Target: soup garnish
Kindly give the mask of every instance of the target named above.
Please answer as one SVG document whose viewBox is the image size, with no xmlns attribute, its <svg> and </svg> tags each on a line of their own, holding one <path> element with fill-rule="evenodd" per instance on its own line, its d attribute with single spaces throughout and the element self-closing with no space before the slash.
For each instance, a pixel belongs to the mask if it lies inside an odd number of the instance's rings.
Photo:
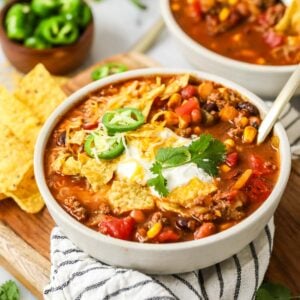
<svg viewBox="0 0 300 300">
<path fill-rule="evenodd" d="M 169 76 L 156 76 L 134 79 L 107 86 L 89 94 L 63 117 L 52 132 L 45 153 L 45 169 L 47 183 L 54 197 L 67 212 L 81 223 L 104 234 L 121 239 L 140 242 L 161 243 L 185 241 L 202 238 L 222 231 L 233 226 L 255 211 L 269 196 L 277 180 L 279 166 L 278 137 L 270 135 L 262 145 L 256 145 L 257 130 L 261 122 L 258 109 L 238 93 L 217 83 L 197 80 L 188 74 Z"/>
</svg>

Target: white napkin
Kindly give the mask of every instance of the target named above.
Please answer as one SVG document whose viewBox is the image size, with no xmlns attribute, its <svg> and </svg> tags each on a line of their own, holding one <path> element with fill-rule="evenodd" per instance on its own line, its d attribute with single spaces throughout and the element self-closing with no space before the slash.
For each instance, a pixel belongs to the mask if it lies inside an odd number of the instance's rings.
<svg viewBox="0 0 300 300">
<path fill-rule="evenodd" d="M 273 218 L 256 239 L 237 254 L 222 262 L 208 268 L 188 273 L 172 275 L 148 275 L 137 271 L 120 268 L 112 267 L 89 256 L 79 249 L 56 227 L 52 230 L 51 241 L 51 279 L 49 285 L 45 287 L 44 296 L 45 300 L 107 300 L 111 299 L 150 300 L 192 299 L 214 300 L 218 299 L 231 300 L 249 300 L 254 299 L 255 292 L 263 280 L 270 258 L 274 233 Z"/>
</svg>

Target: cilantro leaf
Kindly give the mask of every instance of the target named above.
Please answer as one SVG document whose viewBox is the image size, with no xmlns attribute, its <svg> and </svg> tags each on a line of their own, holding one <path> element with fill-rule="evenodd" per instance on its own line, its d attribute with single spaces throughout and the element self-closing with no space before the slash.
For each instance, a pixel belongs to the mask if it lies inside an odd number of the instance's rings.
<svg viewBox="0 0 300 300">
<path fill-rule="evenodd" d="M 189 151 L 186 147 L 178 147 L 174 148 L 170 147 L 165 147 L 167 148 L 161 148 L 157 151 L 156 156 L 156 161 L 160 162 L 163 168 L 168 168 L 178 166 L 184 164 L 189 161 L 190 161 L 191 157 L 191 155 Z"/>
<path fill-rule="evenodd" d="M 210 135 L 206 135 L 202 138 L 203 134 L 200 138 L 195 141 L 190 145 L 191 149 L 192 155 L 191 161 L 195 163 L 198 167 L 203 169 L 207 173 L 212 176 L 216 176 L 218 173 L 218 165 L 225 160 L 226 148 L 224 144 L 216 139 L 215 139 Z"/>
<path fill-rule="evenodd" d="M 256 300 L 287 300 L 291 299 L 291 293 L 289 289 L 280 284 L 268 283 L 263 283 L 260 287 L 256 293 Z"/>
<path fill-rule="evenodd" d="M 9 280 L 0 286 L 0 299 L 3 300 L 20 300 L 20 293 L 16 283 L 11 280 Z"/>
<path fill-rule="evenodd" d="M 198 153 L 196 154 L 204 152 L 208 147 L 213 138 L 212 135 L 208 134 L 202 134 L 199 138 L 195 140 L 189 145 L 188 150 L 193 154 Z"/>
<path fill-rule="evenodd" d="M 143 10 L 147 9 L 147 7 L 143 2 L 142 4 L 141 0 L 130 0 L 131 2 L 139 8 Z"/>
<path fill-rule="evenodd" d="M 162 196 L 167 196 L 169 192 L 166 186 L 167 184 L 167 180 L 163 177 L 162 172 L 162 166 L 159 162 L 155 162 L 150 169 L 153 174 L 157 174 L 157 176 L 148 180 L 147 182 L 148 186 L 153 186 L 156 191 Z"/>
<path fill-rule="evenodd" d="M 225 160 L 226 149 L 224 144 L 209 134 L 202 134 L 199 138 L 195 140 L 187 147 L 186 146 L 171 148 L 173 147 L 160 148 L 156 154 L 156 162 L 152 166 L 151 170 L 153 174 L 156 174 L 157 176 L 147 181 L 148 186 L 153 186 L 158 193 L 163 196 L 166 196 L 169 192 L 166 186 L 168 181 L 163 176 L 162 170 L 168 168 L 180 166 L 189 163 L 195 163 L 200 168 L 210 175 L 215 177 L 218 173 L 218 165 Z"/>
</svg>

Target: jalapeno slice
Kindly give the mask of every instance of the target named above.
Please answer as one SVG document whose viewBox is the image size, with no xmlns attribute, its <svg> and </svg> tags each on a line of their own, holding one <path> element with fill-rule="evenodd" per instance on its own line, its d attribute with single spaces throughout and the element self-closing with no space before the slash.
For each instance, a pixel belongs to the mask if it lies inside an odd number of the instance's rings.
<svg viewBox="0 0 300 300">
<path fill-rule="evenodd" d="M 117 109 L 113 111 L 106 112 L 102 118 L 102 122 L 107 129 L 109 133 L 109 134 L 113 134 L 117 132 L 124 132 L 134 130 L 141 126 L 145 121 L 145 119 L 142 113 L 142 112 L 135 108 L 124 108 L 122 109 Z"/>
<path fill-rule="evenodd" d="M 87 138 L 84 145 L 84 150 L 90 157 L 94 157 L 96 156 L 101 159 L 107 159 L 107 160 L 115 158 L 122 154 L 125 148 L 122 139 L 118 137 L 103 136 L 95 134 L 90 134 Z"/>
<path fill-rule="evenodd" d="M 75 23 L 68 21 L 62 16 L 54 16 L 49 18 L 42 20 L 36 30 L 36 35 L 38 36 L 47 42 L 53 45 L 66 45 L 71 44 L 75 42 L 79 36 L 79 30 Z"/>
<path fill-rule="evenodd" d="M 110 75 L 124 72 L 128 70 L 128 67 L 125 65 L 121 63 L 118 63 L 112 62 L 103 65 L 98 68 L 97 68 L 92 72 L 91 76 L 93 81 L 98 80 L 104 78 Z"/>
</svg>

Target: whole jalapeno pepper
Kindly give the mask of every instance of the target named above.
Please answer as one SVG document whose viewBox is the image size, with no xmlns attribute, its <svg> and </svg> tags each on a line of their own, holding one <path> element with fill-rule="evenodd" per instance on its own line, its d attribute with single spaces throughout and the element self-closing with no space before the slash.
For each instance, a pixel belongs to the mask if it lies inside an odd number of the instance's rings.
<svg viewBox="0 0 300 300">
<path fill-rule="evenodd" d="M 85 28 L 90 22 L 92 19 L 92 13 L 90 8 L 87 4 L 83 2 L 81 6 L 81 8 L 78 17 L 78 23 L 81 28 Z"/>
<path fill-rule="evenodd" d="M 26 38 L 30 36 L 34 30 L 34 26 L 36 19 L 34 15 L 31 10 L 30 5 L 22 3 L 17 3 L 12 6 L 8 11 L 5 18 L 5 22 L 6 32 L 9 39 L 13 39 L 15 40 L 22 41 Z"/>
<path fill-rule="evenodd" d="M 60 5 L 60 1 L 58 0 L 32 0 L 31 5 L 31 7 L 34 13 L 39 16 L 42 17 L 46 17 L 54 13 L 59 9 Z"/>
<path fill-rule="evenodd" d="M 39 37 L 31 36 L 24 41 L 24 45 L 29 48 L 40 49 L 46 49 L 51 48 L 51 44 L 50 44 L 46 42 L 40 38 Z"/>
<path fill-rule="evenodd" d="M 82 2 L 82 0 L 61 0 L 60 14 L 65 16 L 68 20 L 77 20 L 80 13 Z"/>
<path fill-rule="evenodd" d="M 82 28 L 86 27 L 87 24 L 91 21 L 92 17 L 92 15 L 90 7 L 85 3 L 81 0 L 61 0 L 62 5 L 60 9 L 60 14 L 65 16 L 66 20 L 71 20 L 75 22 Z"/>
<path fill-rule="evenodd" d="M 68 21 L 62 16 L 56 16 L 46 19 L 42 20 L 39 25 L 36 32 L 36 35 L 53 45 L 66 45 L 74 43 L 78 39 L 79 35 L 79 30 L 77 26 L 74 22 Z"/>
</svg>

